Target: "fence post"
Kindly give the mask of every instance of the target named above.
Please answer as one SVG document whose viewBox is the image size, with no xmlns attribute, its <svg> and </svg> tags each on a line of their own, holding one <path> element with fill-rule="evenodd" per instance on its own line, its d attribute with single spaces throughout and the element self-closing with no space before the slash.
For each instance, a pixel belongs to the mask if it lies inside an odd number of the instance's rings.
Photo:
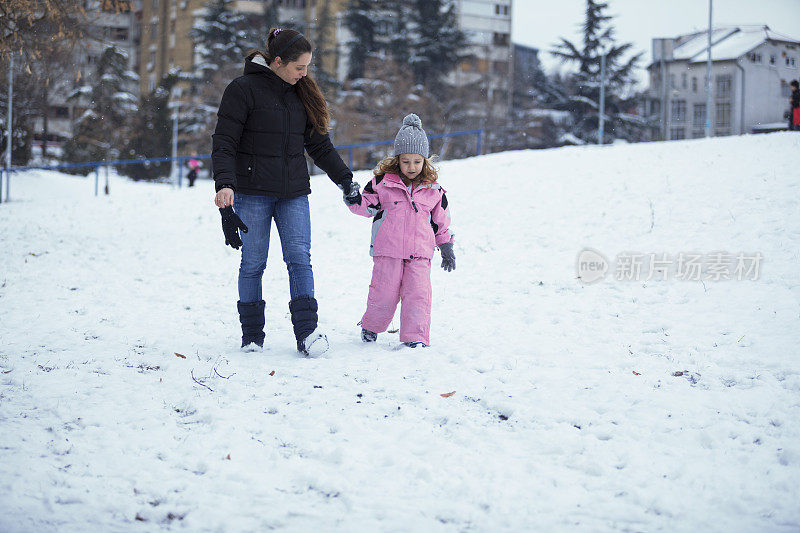
<svg viewBox="0 0 800 533">
<path fill-rule="evenodd" d="M 185 159 L 180 159 L 180 157 L 177 161 L 178 167 L 178 189 L 182 188 L 183 163 L 185 162 Z"/>
<path fill-rule="evenodd" d="M 99 182 L 99 171 L 100 167 L 98 164 L 95 169 L 95 196 L 98 196 Z"/>
<path fill-rule="evenodd" d="M 477 154 L 478 156 L 482 155 L 482 137 L 483 129 L 477 131 Z"/>
<path fill-rule="evenodd" d="M 353 149 L 352 147 L 348 149 L 349 157 L 349 168 L 352 169 L 353 167 Z"/>
<path fill-rule="evenodd" d="M 9 168 L 6 168 L 6 172 L 5 193 L 5 202 L 8 202 L 10 199 L 10 184 L 11 172 Z"/>
<path fill-rule="evenodd" d="M 6 173 L 4 169 L 0 169 L 0 205 L 3 201 L 3 194 L 2 190 L 4 177 Z"/>
</svg>

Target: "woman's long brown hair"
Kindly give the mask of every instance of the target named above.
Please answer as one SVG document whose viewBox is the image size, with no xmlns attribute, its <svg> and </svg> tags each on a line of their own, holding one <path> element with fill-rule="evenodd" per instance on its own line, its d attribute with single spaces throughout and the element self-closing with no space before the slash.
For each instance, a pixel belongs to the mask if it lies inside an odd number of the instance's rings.
<svg viewBox="0 0 800 533">
<path fill-rule="evenodd" d="M 277 28 L 272 28 L 268 34 L 267 47 L 266 53 L 259 50 L 251 50 L 248 54 L 247 59 L 251 59 L 256 55 L 261 55 L 266 61 L 269 66 L 276 57 L 280 57 L 283 63 L 295 62 L 302 54 L 313 52 L 313 46 L 309 40 L 293 29 L 281 29 L 276 33 Z M 295 84 L 296 91 L 315 129 L 322 134 L 328 133 L 330 129 L 330 114 L 327 103 L 318 85 L 310 75 L 306 75 Z M 300 38 L 295 40 L 287 47 L 286 45 L 299 34 Z"/>
<path fill-rule="evenodd" d="M 400 168 L 399 160 L 400 156 L 389 156 L 382 160 L 373 171 L 374 176 L 384 175 L 388 173 L 392 173 L 402 177 L 403 175 Z M 417 179 L 411 181 L 414 185 L 425 184 L 432 184 L 437 182 L 438 178 L 438 173 L 436 168 L 434 167 L 431 159 L 423 157 L 424 161 L 423 167 Z"/>
</svg>

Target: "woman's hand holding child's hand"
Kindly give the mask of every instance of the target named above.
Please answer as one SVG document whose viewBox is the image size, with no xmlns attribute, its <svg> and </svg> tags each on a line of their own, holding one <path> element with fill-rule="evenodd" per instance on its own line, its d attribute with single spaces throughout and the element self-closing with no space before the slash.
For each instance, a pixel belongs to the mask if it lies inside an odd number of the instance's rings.
<svg viewBox="0 0 800 533">
<path fill-rule="evenodd" d="M 360 186 L 358 183 L 348 179 L 339 185 L 343 192 L 343 197 L 345 202 L 348 206 L 360 204 L 362 199 L 360 192 Z"/>
</svg>

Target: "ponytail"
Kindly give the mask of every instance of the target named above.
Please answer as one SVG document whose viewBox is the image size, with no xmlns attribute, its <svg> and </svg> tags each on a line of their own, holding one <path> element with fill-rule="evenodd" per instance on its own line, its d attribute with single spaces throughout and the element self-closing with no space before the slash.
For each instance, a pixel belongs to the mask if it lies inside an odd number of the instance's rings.
<svg viewBox="0 0 800 533">
<path fill-rule="evenodd" d="M 248 52 L 247 59 L 250 60 L 257 55 L 263 57 L 267 65 L 271 65 L 275 58 L 280 57 L 283 63 L 295 62 L 303 53 L 312 53 L 314 47 L 309 40 L 300 33 L 293 29 L 272 28 L 268 34 L 266 51 L 252 50 Z M 330 115 L 327 103 L 318 85 L 310 75 L 306 75 L 295 84 L 296 91 L 306 110 L 308 116 L 316 131 L 323 135 L 328 133 L 330 129 Z"/>
</svg>

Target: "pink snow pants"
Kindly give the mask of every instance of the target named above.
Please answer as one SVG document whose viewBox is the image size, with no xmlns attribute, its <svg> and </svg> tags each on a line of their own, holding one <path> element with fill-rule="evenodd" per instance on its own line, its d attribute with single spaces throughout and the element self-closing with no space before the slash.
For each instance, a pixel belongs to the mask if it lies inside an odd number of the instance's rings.
<svg viewBox="0 0 800 533">
<path fill-rule="evenodd" d="M 380 256 L 375 256 L 371 283 L 370 284 L 366 311 L 362 319 L 362 328 L 378 333 L 386 331 L 395 313 L 398 301 L 402 302 L 400 318 L 400 342 L 422 341 L 426 346 L 430 344 L 429 337 L 432 293 L 430 277 L 431 262 L 428 258 L 402 259 Z"/>
</svg>

